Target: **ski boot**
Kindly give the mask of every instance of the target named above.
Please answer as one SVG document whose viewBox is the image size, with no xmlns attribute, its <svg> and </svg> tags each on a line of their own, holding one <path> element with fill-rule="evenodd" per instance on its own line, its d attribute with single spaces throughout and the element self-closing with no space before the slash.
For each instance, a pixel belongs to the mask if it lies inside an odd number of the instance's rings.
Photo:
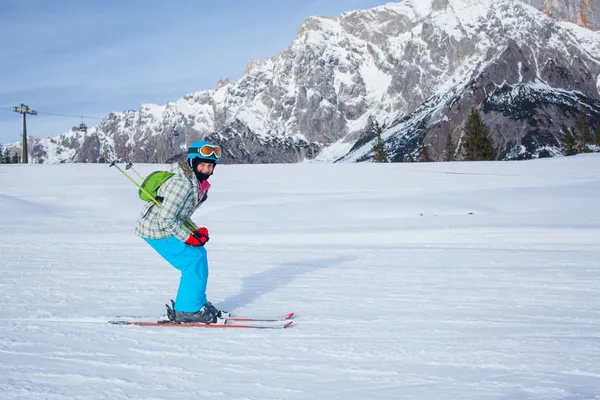
<svg viewBox="0 0 600 400">
<path fill-rule="evenodd" d="M 173 323 L 204 323 L 208 324 L 217 323 L 225 323 L 225 320 L 229 314 L 220 311 L 209 302 L 206 303 L 200 310 L 193 312 L 184 312 L 175 310 L 175 302 L 171 299 L 171 306 L 166 305 L 166 316 L 163 320 Z"/>
<path fill-rule="evenodd" d="M 208 302 L 203 306 L 206 308 L 207 308 L 220 319 L 224 319 L 230 316 L 230 313 L 225 311 L 219 310 L 210 302 Z"/>
</svg>

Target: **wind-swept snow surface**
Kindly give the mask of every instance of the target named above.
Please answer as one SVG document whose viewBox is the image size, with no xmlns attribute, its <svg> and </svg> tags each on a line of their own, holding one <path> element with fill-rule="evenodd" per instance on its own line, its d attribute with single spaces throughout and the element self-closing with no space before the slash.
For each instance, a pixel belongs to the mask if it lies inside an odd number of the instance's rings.
<svg viewBox="0 0 600 400">
<path fill-rule="evenodd" d="M 241 315 L 270 315 L 296 311 L 295 325 L 283 331 L 221 330 L 183 328 L 111 326 L 105 322 L 117 316 L 135 315 L 149 320 L 163 314 L 163 304 L 175 296 L 179 275 L 132 232 L 142 204 L 133 185 L 108 165 L 0 165 L 0 398 L 5 399 L 490 399 L 600 399 L 600 156 L 585 155 L 523 162 L 384 164 L 225 165 L 217 167 L 208 201 L 193 218 L 212 232 L 208 247 L 211 271 L 208 296 L 217 306 Z M 139 164 L 136 170 L 144 176 L 160 166 Z"/>
</svg>

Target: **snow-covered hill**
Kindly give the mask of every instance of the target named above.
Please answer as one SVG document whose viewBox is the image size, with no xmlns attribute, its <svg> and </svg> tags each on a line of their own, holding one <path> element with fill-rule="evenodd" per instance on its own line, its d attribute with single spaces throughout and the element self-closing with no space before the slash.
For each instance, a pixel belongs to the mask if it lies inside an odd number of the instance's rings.
<svg viewBox="0 0 600 400">
<path fill-rule="evenodd" d="M 237 81 L 221 80 L 215 89 L 193 93 L 163 106 L 145 104 L 139 110 L 110 114 L 101 124 L 85 133 L 73 131 L 38 141 L 32 147 L 33 159 L 39 162 L 92 161 L 116 158 L 147 162 L 163 162 L 195 140 L 206 138 L 222 145 L 226 151 L 224 163 L 294 162 L 315 158 L 322 161 L 357 161 L 370 159 L 371 137 L 367 132 L 371 121 L 376 120 L 388 128 L 384 135 L 387 149 L 394 161 L 401 161 L 407 153 L 415 152 L 422 141 L 426 143 L 433 158 L 439 159 L 448 134 L 458 143 L 471 106 L 480 108 L 492 130 L 501 158 L 527 158 L 553 155 L 559 151 L 558 139 L 565 127 L 571 127 L 580 106 L 594 119 L 600 119 L 600 34 L 567 22 L 558 22 L 532 7 L 513 0 L 406 0 L 366 10 L 348 12 L 336 17 L 311 17 L 299 28 L 298 35 L 289 48 L 272 58 L 249 62 L 244 76 Z"/>
<path fill-rule="evenodd" d="M 505 162 L 361 164 L 227 165 L 216 168 L 209 199 L 192 218 L 210 231 L 208 296 L 216 305 L 240 315 L 268 315 L 296 311 L 294 325 L 283 331 L 218 330 L 198 328 L 149 328 L 107 325 L 106 320 L 129 315 L 151 320 L 164 312 L 164 303 L 175 296 L 180 274 L 132 232 L 142 205 L 135 187 L 113 168 L 102 165 L 0 165 L 0 391 L 2 400 L 133 399 L 276 399 L 545 400 L 590 400 L 600 398 L 600 212 L 600 155 L 592 154 L 550 159 Z M 135 165 L 143 176 L 163 165 Z"/>
</svg>

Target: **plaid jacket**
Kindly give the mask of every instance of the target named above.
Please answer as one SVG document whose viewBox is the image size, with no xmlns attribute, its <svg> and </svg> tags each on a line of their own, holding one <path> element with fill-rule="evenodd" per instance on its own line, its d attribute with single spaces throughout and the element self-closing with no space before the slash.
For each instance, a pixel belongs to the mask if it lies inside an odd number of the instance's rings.
<svg viewBox="0 0 600 400">
<path fill-rule="evenodd" d="M 206 199 L 208 190 L 199 194 L 198 182 L 187 162 L 183 161 L 172 165 L 171 172 L 176 174 L 162 184 L 157 193 L 164 198 L 161 208 L 153 202 L 147 203 L 139 216 L 135 232 L 138 236 L 151 239 L 161 239 L 173 236 L 184 242 L 188 239 L 191 230 L 197 229 L 189 221 L 187 224 L 189 231 L 186 227 L 186 222 Z"/>
</svg>

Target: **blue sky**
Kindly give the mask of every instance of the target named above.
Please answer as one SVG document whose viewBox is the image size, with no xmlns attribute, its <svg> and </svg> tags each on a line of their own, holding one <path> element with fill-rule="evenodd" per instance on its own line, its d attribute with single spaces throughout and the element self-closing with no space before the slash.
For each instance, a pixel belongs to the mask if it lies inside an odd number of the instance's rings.
<svg viewBox="0 0 600 400">
<path fill-rule="evenodd" d="M 345 11 L 369 8 L 389 2 L 378 0 L 226 0 L 214 1 L 114 0 L 92 1 L 70 0 L 51 1 L 37 0 L 1 0 L 0 5 L 0 136 L 0 144 L 19 140 L 22 128 L 22 116 L 11 111 L 11 107 L 24 103 L 40 113 L 36 116 L 28 116 L 28 135 L 44 137 L 64 132 L 83 121 L 90 126 L 95 125 L 110 112 L 137 109 L 144 103 L 164 104 L 182 97 L 187 93 L 214 88 L 217 80 L 226 77 L 235 80 L 241 78 L 248 59 L 261 59 L 273 56 L 287 48 L 296 36 L 298 27 L 307 17 L 315 15 L 338 15 Z"/>
</svg>

